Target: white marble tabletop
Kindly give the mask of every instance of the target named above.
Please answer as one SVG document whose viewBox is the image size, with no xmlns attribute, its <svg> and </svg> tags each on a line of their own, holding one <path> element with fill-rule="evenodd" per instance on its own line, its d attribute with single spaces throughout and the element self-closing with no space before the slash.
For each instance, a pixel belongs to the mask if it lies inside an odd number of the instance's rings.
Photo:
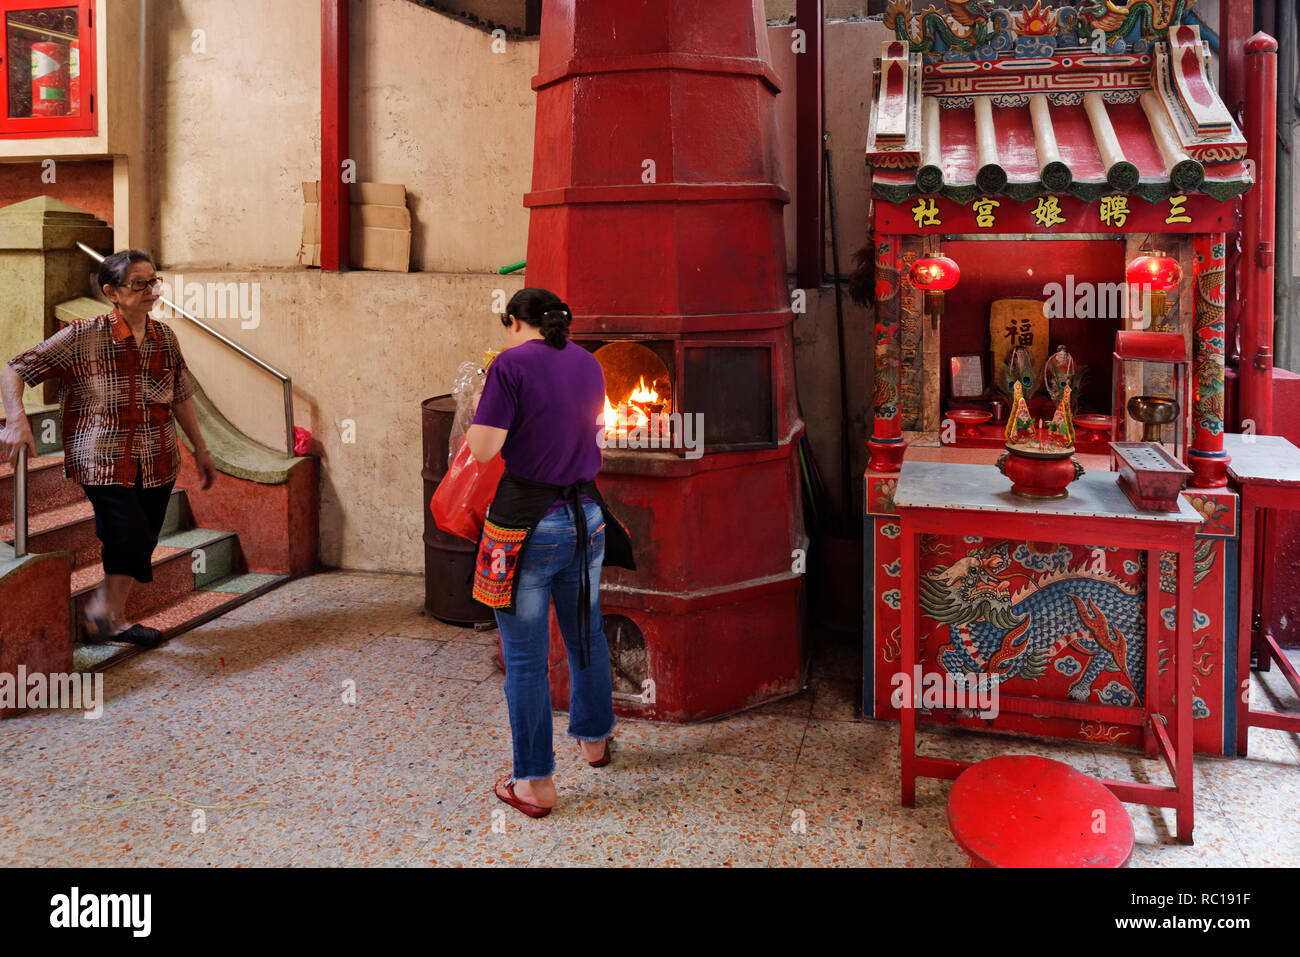
<svg viewBox="0 0 1300 957">
<path fill-rule="evenodd" d="M 1063 499 L 1034 500 L 1011 493 L 1011 482 L 993 466 L 910 461 L 905 461 L 900 472 L 894 497 L 895 506 L 978 511 L 1013 511 L 1024 514 L 1084 518 L 1124 518 L 1160 523 L 1200 523 L 1203 517 L 1180 495 L 1178 512 L 1138 510 L 1119 486 L 1117 472 L 1088 472 L 1068 486 L 1068 496 Z"/>
<path fill-rule="evenodd" d="M 1243 483 L 1252 481 L 1293 485 L 1300 485 L 1300 449 L 1283 437 L 1266 435 L 1249 435 L 1226 433 L 1224 437 L 1224 448 L 1231 460 L 1228 466 L 1228 470 L 1233 479 Z"/>
</svg>

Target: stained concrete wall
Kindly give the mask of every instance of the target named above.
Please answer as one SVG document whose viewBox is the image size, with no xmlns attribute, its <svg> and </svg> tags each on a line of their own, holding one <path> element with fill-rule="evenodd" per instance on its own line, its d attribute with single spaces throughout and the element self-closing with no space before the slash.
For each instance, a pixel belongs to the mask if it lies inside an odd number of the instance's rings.
<svg viewBox="0 0 1300 957">
<path fill-rule="evenodd" d="M 427 271 L 492 271 L 526 256 L 528 219 L 521 197 L 531 184 L 535 95 L 529 85 L 538 65 L 538 41 L 508 40 L 496 44 L 486 32 L 404 0 L 369 0 L 364 6 L 352 0 L 352 150 L 361 180 L 406 184 L 413 222 L 412 268 Z"/>
<path fill-rule="evenodd" d="M 208 318 L 220 331 L 294 376 L 297 421 L 323 442 L 321 557 L 325 564 L 360 569 L 423 570 L 420 400 L 448 390 L 458 363 L 500 343 L 500 328 L 490 311 L 493 290 L 515 291 L 527 277 L 499 277 L 491 270 L 525 255 L 528 219 L 521 200 L 530 185 L 537 41 L 509 41 L 506 53 L 493 53 L 488 34 L 403 0 L 352 3 L 353 149 L 362 179 L 406 183 L 416 227 L 413 259 L 426 272 L 325 274 L 295 266 L 302 219 L 299 180 L 315 178 L 319 152 L 319 6 L 311 0 L 241 0 L 237 17 L 219 0 L 176 0 L 156 56 L 158 121 L 152 141 L 160 191 L 156 246 L 166 279 L 183 272 L 185 282 L 257 282 L 261 323 L 245 330 L 238 316 Z M 827 25 L 828 95 L 843 270 L 866 237 L 864 146 L 870 63 L 879 25 L 858 22 Z M 796 360 L 804 412 L 818 462 L 831 486 L 837 485 L 840 440 L 834 293 L 827 287 L 811 293 L 807 312 L 796 320 Z M 179 319 L 173 321 L 192 366 L 216 403 L 235 424 L 269 446 L 283 441 L 279 386 Z M 871 316 L 845 299 L 854 476 L 861 476 L 868 430 Z M 788 27 L 772 27 L 773 58 L 786 90 L 778 99 L 787 187 L 794 189 L 794 74 Z M 207 60 L 191 52 L 193 29 L 206 28 Z M 787 233 L 793 255 L 793 210 L 787 210 Z"/>
<path fill-rule="evenodd" d="M 202 271 L 189 268 L 161 273 L 170 284 L 257 283 L 260 317 L 256 327 L 237 316 L 208 318 L 208 323 L 293 378 L 296 424 L 311 431 L 322 448 L 321 559 L 325 565 L 371 570 L 422 571 L 424 504 L 422 497 L 421 400 L 449 391 L 458 364 L 465 359 L 478 359 L 485 348 L 503 346 L 503 329 L 491 311 L 493 291 L 501 288 L 508 296 L 523 285 L 522 279 L 481 274 L 352 272 L 340 274 L 303 269 L 271 272 Z M 278 380 L 254 368 L 182 318 L 166 320 L 178 334 L 186 359 L 217 406 L 245 433 L 268 446 L 283 447 L 282 391 Z"/>
<path fill-rule="evenodd" d="M 165 262 L 201 267 L 268 268 L 296 266 L 302 227 L 302 182 L 320 179 L 320 8 L 317 0 L 179 0 L 159 7 L 155 25 L 153 158 L 158 194 L 154 241 Z M 520 200 L 530 181 L 534 96 L 528 84 L 537 68 L 537 42 L 508 40 L 503 52 L 493 52 L 493 38 L 481 30 L 405 0 L 352 0 L 350 8 L 351 150 L 358 180 L 405 184 L 413 220 L 412 269 L 427 271 L 489 271 L 524 257 L 528 218 Z M 201 30 L 205 52 L 195 52 L 195 30 Z"/>
<path fill-rule="evenodd" d="M 216 267 L 286 267 L 296 265 L 302 226 L 302 181 L 319 179 L 320 4 L 311 0 L 176 0 L 151 6 L 153 42 L 151 136 L 155 202 L 151 240 L 164 262 Z"/>
</svg>

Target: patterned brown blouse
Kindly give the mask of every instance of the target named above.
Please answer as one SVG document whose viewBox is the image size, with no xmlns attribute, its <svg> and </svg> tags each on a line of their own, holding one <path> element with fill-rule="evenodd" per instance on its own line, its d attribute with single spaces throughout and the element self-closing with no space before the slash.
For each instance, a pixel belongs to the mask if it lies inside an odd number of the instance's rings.
<svg viewBox="0 0 1300 957">
<path fill-rule="evenodd" d="M 66 475 L 85 485 L 135 485 L 139 467 L 144 487 L 159 487 L 176 479 L 180 464 L 172 406 L 189 398 L 198 390 L 183 357 L 175 333 L 160 322 L 147 317 L 145 334 L 138 347 L 128 325 L 115 312 L 71 323 L 45 341 L 7 363 L 31 387 L 52 378 L 58 378 Z"/>
</svg>

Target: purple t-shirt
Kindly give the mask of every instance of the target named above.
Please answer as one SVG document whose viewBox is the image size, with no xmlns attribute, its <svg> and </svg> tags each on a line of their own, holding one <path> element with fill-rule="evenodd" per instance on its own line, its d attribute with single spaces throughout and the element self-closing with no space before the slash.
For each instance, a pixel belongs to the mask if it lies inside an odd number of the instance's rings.
<svg viewBox="0 0 1300 957">
<path fill-rule="evenodd" d="M 500 353 L 491 363 L 473 423 L 509 430 L 501 453 L 508 471 L 528 480 L 563 486 L 595 478 L 602 464 L 598 419 L 604 409 L 605 383 L 600 362 L 587 350 L 569 341 L 559 350 L 540 340 L 530 340 Z"/>
</svg>

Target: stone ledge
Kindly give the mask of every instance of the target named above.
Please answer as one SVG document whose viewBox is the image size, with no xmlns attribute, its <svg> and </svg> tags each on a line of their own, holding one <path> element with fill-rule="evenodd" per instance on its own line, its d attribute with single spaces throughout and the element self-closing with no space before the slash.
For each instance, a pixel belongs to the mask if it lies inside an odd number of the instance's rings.
<svg viewBox="0 0 1300 957">
<path fill-rule="evenodd" d="M 241 432 L 226 419 L 200 387 L 191 400 L 203 436 L 213 460 L 218 470 L 234 477 L 268 485 L 281 485 L 288 481 L 290 471 L 305 458 L 291 457 L 256 442 Z M 177 425 L 178 438 L 193 453 L 193 447 Z"/>
<path fill-rule="evenodd" d="M 109 303 L 89 297 L 83 296 L 57 304 L 54 309 L 56 320 L 65 323 L 93 318 L 111 312 L 113 307 Z"/>
</svg>

